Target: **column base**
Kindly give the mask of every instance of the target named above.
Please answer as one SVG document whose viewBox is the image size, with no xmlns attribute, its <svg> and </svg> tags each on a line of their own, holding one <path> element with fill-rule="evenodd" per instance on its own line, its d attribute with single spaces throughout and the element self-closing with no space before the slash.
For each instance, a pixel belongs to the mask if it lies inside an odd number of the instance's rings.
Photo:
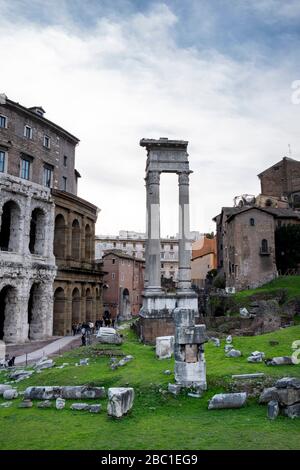
<svg viewBox="0 0 300 470">
<path fill-rule="evenodd" d="M 201 390 L 207 390 L 206 373 L 206 363 L 204 358 L 200 361 L 195 363 L 191 363 L 175 361 L 175 379 L 176 383 L 181 385 L 185 387 L 195 386 Z"/>
</svg>

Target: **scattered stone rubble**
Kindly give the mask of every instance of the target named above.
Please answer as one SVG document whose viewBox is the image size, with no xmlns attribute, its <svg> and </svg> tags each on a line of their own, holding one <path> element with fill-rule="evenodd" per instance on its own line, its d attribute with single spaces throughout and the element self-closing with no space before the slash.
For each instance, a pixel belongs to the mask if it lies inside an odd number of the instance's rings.
<svg viewBox="0 0 300 470">
<path fill-rule="evenodd" d="M 70 409 L 78 411 L 88 411 L 92 413 L 99 413 L 101 409 L 101 405 L 99 404 L 92 404 L 92 405 L 85 403 L 73 403 L 70 408 Z"/>
<path fill-rule="evenodd" d="M 48 400 L 60 398 L 67 399 L 80 399 L 87 398 L 91 399 L 96 398 L 102 398 L 106 395 L 104 387 L 92 387 L 84 385 L 78 386 L 44 386 L 28 387 L 25 391 L 24 398 L 29 399 Z"/>
<path fill-rule="evenodd" d="M 268 404 L 268 410 L 267 414 L 270 419 L 275 419 L 279 413 L 288 417 L 293 418 L 300 417 L 300 379 L 292 377 L 285 377 L 276 382 L 273 387 L 264 389 L 259 399 L 259 404 Z"/>
<path fill-rule="evenodd" d="M 124 415 L 128 413 L 128 411 L 132 408 L 134 399 L 134 388 L 123 388 L 108 388 L 108 397 L 109 401 L 107 409 L 108 415 L 113 417 L 120 418 Z"/>
<path fill-rule="evenodd" d="M 12 389 L 5 390 L 3 393 L 3 398 L 6 400 L 10 400 L 14 399 L 18 397 L 18 393 L 16 389 L 10 388 Z"/>
<path fill-rule="evenodd" d="M 232 358 L 236 357 L 240 357 L 242 355 L 241 351 L 235 349 L 231 349 L 227 352 L 226 357 Z"/>
<path fill-rule="evenodd" d="M 55 405 L 57 410 L 61 410 L 65 408 L 65 400 L 61 398 L 57 398 L 56 401 Z"/>
</svg>

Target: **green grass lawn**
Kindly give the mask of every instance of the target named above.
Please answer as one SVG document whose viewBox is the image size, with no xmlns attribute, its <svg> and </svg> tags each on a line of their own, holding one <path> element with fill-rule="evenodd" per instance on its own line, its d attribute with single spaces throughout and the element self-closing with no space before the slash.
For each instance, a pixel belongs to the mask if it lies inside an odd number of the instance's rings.
<svg viewBox="0 0 300 470">
<path fill-rule="evenodd" d="M 274 421 L 268 420 L 266 416 L 266 406 L 258 405 L 256 399 L 250 399 L 245 408 L 233 410 L 207 410 L 208 399 L 215 393 L 228 390 L 232 374 L 252 372 L 264 372 L 269 376 L 277 377 L 290 376 L 300 376 L 300 365 L 268 367 L 264 364 L 250 364 L 246 362 L 247 354 L 255 350 L 262 350 L 270 357 L 280 355 L 291 355 L 291 343 L 300 337 L 300 326 L 295 326 L 260 336 L 234 338 L 234 346 L 243 352 L 243 358 L 226 358 L 223 351 L 224 341 L 221 348 L 217 348 L 210 342 L 205 347 L 207 364 L 208 390 L 201 399 L 188 397 L 185 393 L 176 398 L 166 392 L 168 383 L 174 381 L 173 375 L 167 376 L 162 373 L 167 369 L 173 370 L 173 360 L 156 360 L 153 348 L 140 343 L 130 329 L 125 332 L 126 340 L 122 346 L 115 349 L 134 356 L 134 360 L 123 367 L 113 371 L 109 368 L 107 357 L 93 356 L 89 348 L 79 348 L 68 353 L 56 360 L 57 366 L 63 362 L 69 362 L 69 366 L 63 369 L 48 369 L 18 384 L 18 389 L 22 390 L 31 385 L 70 385 L 91 383 L 100 386 L 134 386 L 136 396 L 133 408 L 129 415 L 119 420 L 109 418 L 106 413 L 107 399 L 101 400 L 103 408 L 99 415 L 83 411 L 73 411 L 68 408 L 72 402 L 67 403 L 65 410 L 30 408 L 32 409 L 18 409 L 19 399 L 15 400 L 10 408 L 0 408 L 0 449 L 105 449 L 110 450 L 123 449 L 175 449 L 179 450 L 206 449 L 300 449 L 300 421 L 281 417 Z M 79 357 L 90 357 L 90 366 L 76 367 Z M 280 342 L 275 346 L 269 346 L 270 339 Z M 0 374 L 0 383 L 5 381 L 4 373 Z"/>
<path fill-rule="evenodd" d="M 245 300 L 250 297 L 254 294 L 271 294 L 282 289 L 286 289 L 287 293 L 287 300 L 291 300 L 297 297 L 300 297 L 300 276 L 280 276 L 272 281 L 256 289 L 252 289 L 246 290 L 236 293 L 234 297 L 238 301 Z"/>
</svg>

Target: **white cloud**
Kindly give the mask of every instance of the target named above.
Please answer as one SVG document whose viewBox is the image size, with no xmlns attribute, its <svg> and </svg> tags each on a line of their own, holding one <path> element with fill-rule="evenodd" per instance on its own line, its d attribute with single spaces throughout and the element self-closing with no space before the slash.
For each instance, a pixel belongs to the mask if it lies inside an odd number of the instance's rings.
<svg viewBox="0 0 300 470">
<path fill-rule="evenodd" d="M 260 66 L 254 60 L 240 63 L 213 50 L 199 52 L 197 48 L 182 48 L 174 41 L 174 30 L 179 20 L 165 4 L 155 6 L 145 14 L 140 13 L 117 19 L 101 18 L 93 29 L 79 31 L 78 27 L 46 26 L 28 22 L 18 23 L 18 29 L 4 14 L 0 20 L 0 42 L 1 68 L 1 91 L 28 107 L 37 104 L 45 107 L 48 117 L 82 139 L 77 151 L 77 167 L 83 177 L 79 187 L 80 196 L 89 200 L 101 208 L 97 229 L 98 233 L 116 233 L 119 229 L 144 230 L 145 212 L 144 175 L 146 152 L 138 145 L 141 137 L 158 138 L 162 136 L 189 140 L 190 167 L 194 172 L 191 178 L 191 210 L 192 230 L 209 231 L 215 228 L 211 218 L 216 215 L 222 205 L 230 205 L 235 195 L 246 192 L 259 193 L 257 174 L 267 166 L 280 159 L 291 143 L 295 158 L 299 157 L 298 127 L 300 107 L 291 104 L 291 82 L 298 78 L 294 73 L 295 64 L 293 51 L 287 51 L 285 62 L 272 67 Z M 177 214 L 177 185 L 175 177 L 165 179 L 162 188 L 162 227 L 164 233 L 175 233 L 177 229 L 173 214 Z"/>
</svg>

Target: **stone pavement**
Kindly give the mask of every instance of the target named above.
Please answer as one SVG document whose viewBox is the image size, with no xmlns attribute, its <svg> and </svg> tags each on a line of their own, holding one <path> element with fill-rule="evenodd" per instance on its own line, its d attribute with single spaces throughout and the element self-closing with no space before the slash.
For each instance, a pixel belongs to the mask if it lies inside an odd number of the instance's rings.
<svg viewBox="0 0 300 470">
<path fill-rule="evenodd" d="M 27 361 L 30 362 L 38 361 L 40 359 L 44 356 L 50 356 L 61 351 L 72 343 L 81 339 L 77 336 L 66 336 L 47 344 L 41 348 L 31 352 L 27 354 Z M 15 360 L 16 365 L 22 364 L 26 362 L 26 354 L 22 354 L 24 355 L 17 356 Z"/>
</svg>

